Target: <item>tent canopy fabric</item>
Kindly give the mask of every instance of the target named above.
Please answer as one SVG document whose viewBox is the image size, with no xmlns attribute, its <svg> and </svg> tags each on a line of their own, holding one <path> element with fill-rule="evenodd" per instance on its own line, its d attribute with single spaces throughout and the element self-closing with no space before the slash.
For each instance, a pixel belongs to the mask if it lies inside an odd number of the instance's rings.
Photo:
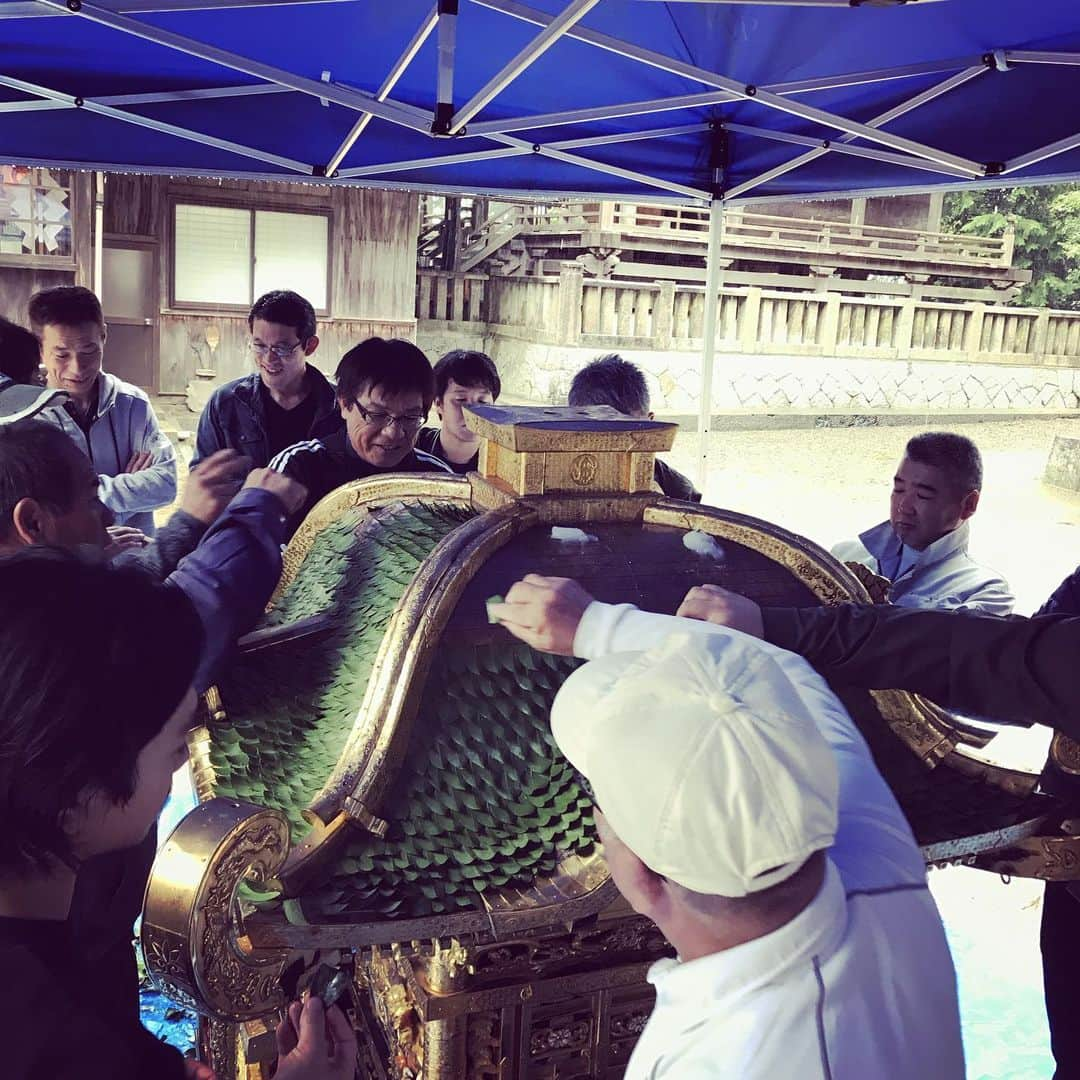
<svg viewBox="0 0 1080 1080">
<path fill-rule="evenodd" d="M 1074 0 L 809 0 L 662 2 L 650 0 L 436 0 L 104 0 L 0 0 L 0 160 L 17 164 L 361 184 L 540 198 L 571 194 L 701 204 L 924 190 L 932 187 L 1047 182 L 1080 176 L 1080 5 Z"/>
</svg>

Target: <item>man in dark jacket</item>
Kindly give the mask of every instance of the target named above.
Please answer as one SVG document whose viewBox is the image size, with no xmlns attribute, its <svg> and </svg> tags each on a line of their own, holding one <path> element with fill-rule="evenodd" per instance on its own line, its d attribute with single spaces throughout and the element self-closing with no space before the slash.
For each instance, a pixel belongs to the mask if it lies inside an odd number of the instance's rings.
<svg viewBox="0 0 1080 1080">
<path fill-rule="evenodd" d="M 598 358 L 577 372 L 572 381 L 568 394 L 568 405 L 575 407 L 607 405 L 631 417 L 652 419 L 649 393 L 644 375 L 639 367 L 613 352 Z M 654 483 L 667 497 L 693 502 L 701 502 L 702 496 L 687 477 L 657 457 L 654 464 Z"/>
<path fill-rule="evenodd" d="M 257 468 L 267 466 L 273 457 L 287 447 L 304 440 L 322 438 L 339 430 L 343 424 L 336 407 L 334 388 L 323 374 L 307 360 L 319 346 L 314 308 L 306 299 L 291 291 L 273 291 L 257 299 L 247 318 L 252 337 L 248 348 L 256 371 L 219 387 L 210 398 L 200 417 L 192 469 L 213 452 L 227 447 L 239 451 Z"/>
<path fill-rule="evenodd" d="M 181 508 L 163 529 L 159 541 L 138 552 L 128 552 L 119 557 L 185 593 L 203 622 L 204 646 L 196 677 L 196 688 L 204 691 L 211 681 L 216 664 L 257 619 L 279 578 L 286 518 L 303 500 L 303 489 L 265 468 L 250 473 L 244 488 L 237 494 L 247 463 L 233 451 L 223 451 L 206 460 L 189 481 Z M 108 546 L 109 511 L 100 503 L 97 476 L 88 460 L 63 432 L 49 424 L 31 419 L 0 425 L 0 558 L 36 545 L 102 551 Z M 71 912 L 71 927 L 82 956 L 95 971 L 96 993 L 102 1012 L 138 1017 L 137 980 L 131 935 L 156 849 L 153 833 L 141 845 L 89 860 L 80 873 Z M 143 632 L 159 639 L 162 650 L 170 647 L 169 627 L 148 625 Z"/>
<path fill-rule="evenodd" d="M 302 442 L 285 450 L 270 462 L 272 468 L 301 483 L 308 491 L 307 501 L 290 523 L 290 536 L 315 504 L 333 490 L 354 480 L 387 473 L 418 472 L 452 473 L 451 467 L 439 458 L 415 448 L 417 437 L 432 405 L 434 394 L 434 378 L 431 365 L 422 351 L 407 340 L 374 338 L 355 346 L 342 359 L 336 372 L 338 405 L 346 428 L 326 438 Z"/>
<path fill-rule="evenodd" d="M 1056 1063 L 1055 1080 L 1077 1080 L 1080 1076 L 1080 1032 L 1075 1021 L 1080 995 L 1077 974 L 1080 970 L 1080 901 L 1073 883 L 1047 882 L 1044 893 L 1040 939 L 1043 967 L 1045 1000 L 1052 1050 Z M 1062 582 L 1035 615 L 1080 616 L 1080 567 Z"/>
</svg>

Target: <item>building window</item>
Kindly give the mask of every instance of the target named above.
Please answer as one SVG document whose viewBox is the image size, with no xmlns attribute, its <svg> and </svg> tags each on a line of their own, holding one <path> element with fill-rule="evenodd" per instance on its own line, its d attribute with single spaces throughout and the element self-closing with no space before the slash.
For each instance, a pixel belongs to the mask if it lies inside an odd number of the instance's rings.
<svg viewBox="0 0 1080 1080">
<path fill-rule="evenodd" d="M 71 171 L 17 166 L 0 166 L 0 256 L 34 256 L 54 257 L 69 264 L 73 258 L 71 200 Z"/>
<path fill-rule="evenodd" d="M 290 289 L 306 297 L 320 314 L 328 311 L 329 280 L 329 216 L 321 213 L 302 213 L 245 209 L 215 205 L 176 203 L 174 221 L 173 304 L 248 308 L 261 294 L 276 289 Z"/>
</svg>

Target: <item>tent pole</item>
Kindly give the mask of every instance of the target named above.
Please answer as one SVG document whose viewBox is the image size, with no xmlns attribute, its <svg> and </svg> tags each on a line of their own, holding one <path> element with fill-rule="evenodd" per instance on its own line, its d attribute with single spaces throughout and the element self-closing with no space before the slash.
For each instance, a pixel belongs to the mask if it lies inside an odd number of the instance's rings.
<svg viewBox="0 0 1080 1080">
<path fill-rule="evenodd" d="M 722 199 L 714 197 L 710 204 L 703 335 L 702 378 L 698 426 L 699 450 L 698 486 L 704 494 L 706 485 L 712 411 L 713 379 L 719 306 L 719 294 L 722 284 L 722 275 L 720 261 L 724 220 L 724 204 Z"/>
<path fill-rule="evenodd" d="M 100 299 L 102 297 L 103 281 L 104 219 L 104 189 L 106 180 L 104 172 L 95 172 L 93 185 L 94 197 L 93 268 L 92 274 L 93 290 Z"/>
</svg>

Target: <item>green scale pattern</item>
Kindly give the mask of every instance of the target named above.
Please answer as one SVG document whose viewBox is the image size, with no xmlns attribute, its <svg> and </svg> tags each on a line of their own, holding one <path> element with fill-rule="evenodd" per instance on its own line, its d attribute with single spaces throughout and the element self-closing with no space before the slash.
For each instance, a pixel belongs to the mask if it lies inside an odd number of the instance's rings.
<svg viewBox="0 0 1080 1080">
<path fill-rule="evenodd" d="M 551 738 L 549 718 L 552 699 L 578 661 L 537 653 L 523 644 L 441 648 L 430 671 L 411 738 L 411 750 L 382 811 L 391 824 L 385 839 L 355 834 L 320 884 L 303 896 L 303 913 L 312 922 L 339 918 L 416 917 L 482 906 L 482 893 L 504 886 L 528 888 L 539 875 L 552 873 L 562 856 L 590 853 L 593 842 L 592 802 Z"/>
<path fill-rule="evenodd" d="M 578 661 L 541 654 L 507 638 L 505 644 L 443 646 L 433 659 L 405 761 L 380 812 L 391 824 L 385 840 L 357 831 L 300 901 L 304 917 L 313 920 L 415 917 L 482 906 L 483 892 L 503 886 L 527 887 L 569 853 L 588 854 L 594 845 L 591 802 L 551 739 L 548 719 L 554 694 Z M 333 612 L 338 629 L 329 634 L 274 647 L 238 659 L 220 685 L 229 722 L 214 727 L 211 754 L 219 795 L 235 796 L 283 810 L 297 839 L 308 830 L 300 814 L 328 777 L 349 734 L 392 609 L 420 565 L 441 538 L 473 515 L 472 511 L 450 504 L 398 503 L 365 517 L 357 510 L 321 533 L 298 574 L 262 625 L 284 624 L 326 611 Z"/>
<path fill-rule="evenodd" d="M 392 611 L 422 561 L 446 534 L 473 516 L 472 510 L 450 504 L 396 503 L 367 516 L 360 510 L 351 511 L 319 535 L 298 574 L 260 625 L 281 625 L 326 612 L 333 615 L 336 629 L 327 634 L 272 647 L 239 657 L 219 683 L 228 723 L 213 727 L 210 759 L 217 778 L 216 793 L 280 809 L 288 817 L 295 841 L 309 830 L 301 814 L 329 776 L 352 729 L 375 658 Z"/>
</svg>

